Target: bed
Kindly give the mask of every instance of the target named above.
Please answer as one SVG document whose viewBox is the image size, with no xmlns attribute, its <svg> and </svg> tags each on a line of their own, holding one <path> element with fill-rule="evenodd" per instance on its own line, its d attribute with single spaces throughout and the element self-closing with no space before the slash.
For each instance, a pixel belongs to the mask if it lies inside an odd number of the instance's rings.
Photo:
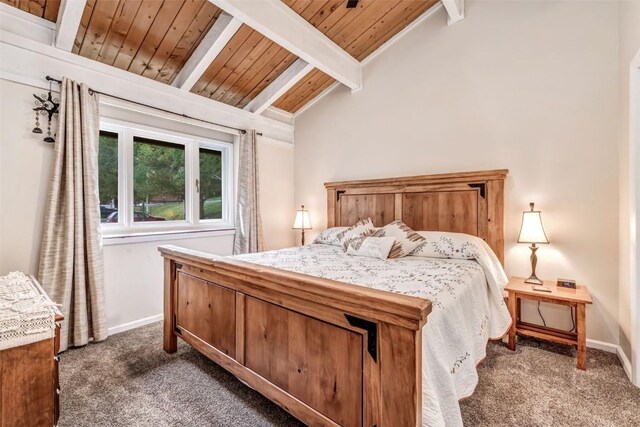
<svg viewBox="0 0 640 427">
<path fill-rule="evenodd" d="M 471 394 L 477 381 L 475 365 L 484 357 L 487 339 L 500 337 L 511 323 L 499 290 L 501 268 L 490 265 L 503 262 L 503 191 L 507 170 L 489 171 L 327 183 L 327 227 L 350 225 L 363 218 L 371 217 L 377 227 L 401 218 L 411 229 L 461 233 L 477 237 L 488 249 L 491 260 L 439 259 L 411 256 L 391 261 L 347 256 L 337 246 L 317 245 L 226 258 L 173 246 L 159 247 L 164 259 L 164 350 L 173 354 L 179 337 L 306 424 L 322 426 L 385 426 L 460 425 L 458 399 Z"/>
</svg>

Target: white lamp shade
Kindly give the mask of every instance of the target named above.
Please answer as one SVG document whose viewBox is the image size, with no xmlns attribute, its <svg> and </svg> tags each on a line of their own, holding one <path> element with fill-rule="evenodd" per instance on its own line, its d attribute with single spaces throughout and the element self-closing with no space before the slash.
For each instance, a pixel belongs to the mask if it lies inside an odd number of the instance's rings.
<svg viewBox="0 0 640 427">
<path fill-rule="evenodd" d="M 295 221 L 294 222 L 293 229 L 312 229 L 312 226 L 310 220 L 308 211 L 303 209 L 299 209 L 296 213 Z"/>
<path fill-rule="evenodd" d="M 518 243 L 541 243 L 545 244 L 549 242 L 544 230 L 541 218 L 541 211 L 524 211 Z"/>
</svg>

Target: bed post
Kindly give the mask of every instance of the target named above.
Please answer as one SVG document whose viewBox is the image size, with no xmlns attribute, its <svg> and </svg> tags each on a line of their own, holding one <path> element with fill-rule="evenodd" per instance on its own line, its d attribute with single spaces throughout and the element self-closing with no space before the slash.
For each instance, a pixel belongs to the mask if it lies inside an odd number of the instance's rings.
<svg viewBox="0 0 640 427">
<path fill-rule="evenodd" d="M 386 426 L 397 425 L 422 427 L 422 331 L 409 329 L 386 323 L 381 323 L 380 334 L 381 385 L 382 417 L 381 425 Z"/>
<path fill-rule="evenodd" d="M 177 337 L 174 326 L 175 304 L 175 292 L 174 292 L 176 277 L 176 264 L 174 260 L 168 258 L 164 258 L 164 321 L 163 348 L 166 353 L 175 353 L 177 350 Z"/>
<path fill-rule="evenodd" d="M 487 208 L 488 220 L 487 241 L 504 267 L 504 182 L 505 178 L 493 180 L 487 181 L 487 195 L 488 199 Z"/>
<path fill-rule="evenodd" d="M 327 228 L 336 227 L 336 201 L 337 195 L 336 190 L 332 189 L 327 189 Z"/>
</svg>

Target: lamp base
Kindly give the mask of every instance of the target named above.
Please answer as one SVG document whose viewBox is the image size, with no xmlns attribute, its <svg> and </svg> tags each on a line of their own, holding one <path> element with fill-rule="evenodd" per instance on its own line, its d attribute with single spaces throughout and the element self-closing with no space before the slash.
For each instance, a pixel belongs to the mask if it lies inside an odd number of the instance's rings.
<svg viewBox="0 0 640 427">
<path fill-rule="evenodd" d="M 524 281 L 525 283 L 539 285 L 543 285 L 544 283 L 541 279 L 537 278 L 533 273 L 531 276 Z"/>
<path fill-rule="evenodd" d="M 531 273 L 530 277 L 525 280 L 525 283 L 539 285 L 543 285 L 543 281 L 539 279 L 536 275 L 537 257 L 536 253 L 538 248 L 534 242 L 530 247 L 531 251 L 531 255 L 530 259 L 531 263 Z"/>
</svg>

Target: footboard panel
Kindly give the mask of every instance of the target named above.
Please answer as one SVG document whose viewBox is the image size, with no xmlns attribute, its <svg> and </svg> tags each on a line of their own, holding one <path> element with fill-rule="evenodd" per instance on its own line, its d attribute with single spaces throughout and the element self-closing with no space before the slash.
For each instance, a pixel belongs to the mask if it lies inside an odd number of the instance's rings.
<svg viewBox="0 0 640 427">
<path fill-rule="evenodd" d="M 282 307 L 251 297 L 247 297 L 245 308 L 245 366 L 342 426 L 362 426 L 362 403 L 363 339 L 362 334 L 288 310 Z"/>
<path fill-rule="evenodd" d="M 176 351 L 176 337 L 180 338 L 308 425 L 315 426 L 421 426 L 421 329 L 432 306 L 429 301 L 240 262 L 171 246 L 159 248 L 165 258 L 165 315 L 164 348 L 169 354 Z"/>
<path fill-rule="evenodd" d="M 176 319 L 176 327 L 181 331 L 185 330 L 196 336 L 215 348 L 231 357 L 235 357 L 236 349 L 236 324 L 235 301 L 236 295 L 235 291 L 178 271 L 177 276 Z"/>
</svg>

